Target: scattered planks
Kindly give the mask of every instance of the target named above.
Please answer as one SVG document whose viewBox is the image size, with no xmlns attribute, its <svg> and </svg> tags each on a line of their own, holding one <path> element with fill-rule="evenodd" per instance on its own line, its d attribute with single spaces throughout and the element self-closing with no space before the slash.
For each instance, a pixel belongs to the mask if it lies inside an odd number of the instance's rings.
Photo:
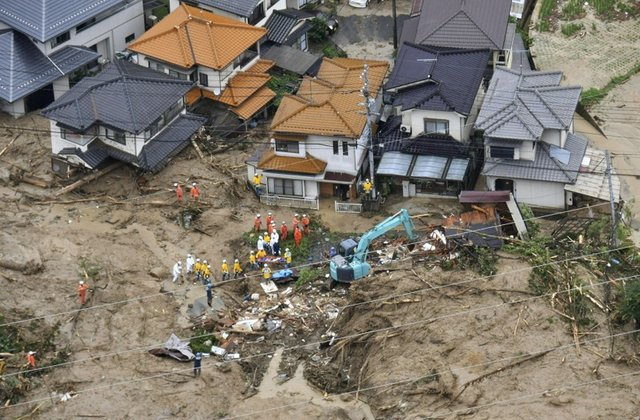
<svg viewBox="0 0 640 420">
<path fill-rule="evenodd" d="M 6 152 L 17 139 L 21 136 L 22 132 L 21 132 L 12 139 L 0 152 L 0 157 Z"/>
<path fill-rule="evenodd" d="M 109 166 L 96 172 L 92 173 L 73 183 L 55 192 L 54 195 L 56 197 L 71 192 L 100 177 L 109 173 L 123 165 L 123 162 L 117 162 Z"/>
</svg>

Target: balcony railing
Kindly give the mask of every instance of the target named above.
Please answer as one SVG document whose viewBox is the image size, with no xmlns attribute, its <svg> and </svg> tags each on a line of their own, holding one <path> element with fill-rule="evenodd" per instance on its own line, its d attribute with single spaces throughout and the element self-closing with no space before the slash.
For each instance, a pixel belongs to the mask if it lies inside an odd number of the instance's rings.
<svg viewBox="0 0 640 420">
<path fill-rule="evenodd" d="M 295 208 L 319 210 L 319 203 L 318 199 L 305 198 L 301 197 L 289 197 L 285 196 L 271 195 L 264 194 L 260 196 L 260 202 L 267 205 L 272 206 L 278 206 Z"/>
</svg>

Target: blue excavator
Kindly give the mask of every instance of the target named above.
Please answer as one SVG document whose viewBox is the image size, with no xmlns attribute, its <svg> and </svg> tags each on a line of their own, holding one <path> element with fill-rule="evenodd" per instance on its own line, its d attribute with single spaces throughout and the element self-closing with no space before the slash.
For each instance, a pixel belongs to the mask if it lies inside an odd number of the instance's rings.
<svg viewBox="0 0 640 420">
<path fill-rule="evenodd" d="M 372 266 L 367 262 L 368 249 L 372 241 L 393 229 L 402 225 L 408 237 L 412 241 L 416 240 L 417 236 L 414 232 L 414 225 L 408 212 L 406 209 L 401 209 L 399 212 L 386 219 L 364 234 L 357 243 L 352 237 L 341 242 L 338 250 L 338 254 L 331 258 L 330 265 L 330 271 L 331 279 L 336 282 L 349 283 L 356 281 L 368 275 Z"/>
</svg>

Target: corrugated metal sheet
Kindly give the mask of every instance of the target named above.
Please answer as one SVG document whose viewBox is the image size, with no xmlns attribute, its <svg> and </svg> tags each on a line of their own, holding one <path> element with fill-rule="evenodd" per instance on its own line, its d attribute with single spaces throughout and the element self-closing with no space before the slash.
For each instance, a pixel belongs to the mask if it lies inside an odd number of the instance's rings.
<svg viewBox="0 0 640 420">
<path fill-rule="evenodd" d="M 378 175 L 407 176 L 414 156 L 398 152 L 388 152 L 383 155 L 376 172 Z"/>
<path fill-rule="evenodd" d="M 564 190 L 606 201 L 610 201 L 610 195 L 608 177 L 605 172 L 606 166 L 605 152 L 588 147 L 584 157 L 589 159 L 589 164 L 579 172 L 575 183 L 565 185 Z M 612 182 L 614 201 L 617 203 L 620 199 L 620 179 L 612 167 Z"/>
</svg>

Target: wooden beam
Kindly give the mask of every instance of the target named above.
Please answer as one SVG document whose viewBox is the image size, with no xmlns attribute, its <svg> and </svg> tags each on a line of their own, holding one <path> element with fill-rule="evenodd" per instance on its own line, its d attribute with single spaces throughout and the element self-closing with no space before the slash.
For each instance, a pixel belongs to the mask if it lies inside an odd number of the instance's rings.
<svg viewBox="0 0 640 420">
<path fill-rule="evenodd" d="M 123 165 L 123 162 L 117 162 L 103 169 L 96 172 L 92 173 L 81 179 L 61 189 L 54 193 L 55 197 L 71 192 L 100 177 L 107 174 Z"/>
</svg>

